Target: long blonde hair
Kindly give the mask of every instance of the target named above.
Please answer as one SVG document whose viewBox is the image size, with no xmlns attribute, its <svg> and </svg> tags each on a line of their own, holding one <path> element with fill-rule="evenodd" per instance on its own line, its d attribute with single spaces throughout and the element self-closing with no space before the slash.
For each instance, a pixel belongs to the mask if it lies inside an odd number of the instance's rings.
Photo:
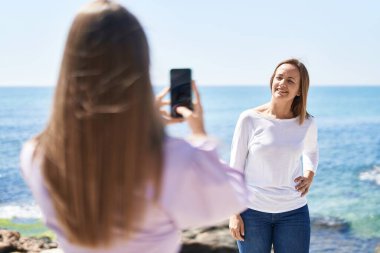
<svg viewBox="0 0 380 253">
<path fill-rule="evenodd" d="M 159 197 L 162 173 L 164 129 L 157 110 L 154 105 L 154 98 L 149 73 L 149 51 L 146 37 L 138 20 L 123 7 L 110 1 L 97 1 L 90 4 L 80 11 L 71 26 L 65 48 L 54 100 L 52 114 L 46 128 L 37 138 L 38 143 L 36 154 L 42 156 L 42 172 L 60 224 L 67 238 L 72 242 L 91 247 L 110 245 L 117 231 L 127 238 L 132 234 L 133 228 L 143 216 L 147 201 L 156 201 Z"/>
<path fill-rule="evenodd" d="M 275 75 L 277 70 L 281 65 L 286 64 L 290 64 L 294 66 L 299 70 L 300 76 L 300 95 L 295 97 L 293 101 L 291 106 L 291 110 L 294 116 L 299 116 L 299 123 L 302 125 L 306 118 L 307 120 L 311 115 L 306 111 L 308 93 L 310 81 L 309 76 L 307 69 L 303 63 L 297 59 L 292 58 L 283 61 L 278 64 L 275 69 L 271 77 L 270 82 L 270 87 L 272 91 L 272 86 Z"/>
</svg>

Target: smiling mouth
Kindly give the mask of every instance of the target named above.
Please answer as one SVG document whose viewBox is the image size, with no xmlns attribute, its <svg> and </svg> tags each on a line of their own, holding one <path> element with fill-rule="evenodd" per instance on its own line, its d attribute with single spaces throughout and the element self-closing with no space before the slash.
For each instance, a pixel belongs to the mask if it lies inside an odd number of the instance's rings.
<svg viewBox="0 0 380 253">
<path fill-rule="evenodd" d="M 287 94 L 288 94 L 288 92 L 283 90 L 276 89 L 276 93 L 277 92 L 284 95 Z"/>
</svg>

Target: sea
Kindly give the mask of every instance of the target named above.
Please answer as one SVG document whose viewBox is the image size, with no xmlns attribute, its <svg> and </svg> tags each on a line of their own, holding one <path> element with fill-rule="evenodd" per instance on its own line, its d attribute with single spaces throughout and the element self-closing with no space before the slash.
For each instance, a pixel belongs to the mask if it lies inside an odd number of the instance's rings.
<svg viewBox="0 0 380 253">
<path fill-rule="evenodd" d="M 380 86 L 312 86 L 309 91 L 308 104 L 308 112 L 314 116 L 318 125 L 320 156 L 319 167 L 309 194 L 308 201 L 312 223 L 311 252 L 375 252 L 376 247 L 380 247 Z M 19 154 L 23 143 L 30 138 L 43 130 L 49 117 L 54 91 L 54 87 L 0 87 L 0 219 L 16 222 L 23 222 L 41 218 L 41 214 L 20 174 L 19 165 Z M 245 110 L 270 101 L 270 91 L 268 86 L 199 86 L 200 90 L 207 132 L 219 141 L 219 154 L 228 163 L 231 141 L 235 125 L 240 113 Z M 190 131 L 185 124 L 168 126 L 167 130 L 170 135 L 186 137 Z M 159 91 L 161 87 L 155 87 L 155 92 Z"/>
</svg>

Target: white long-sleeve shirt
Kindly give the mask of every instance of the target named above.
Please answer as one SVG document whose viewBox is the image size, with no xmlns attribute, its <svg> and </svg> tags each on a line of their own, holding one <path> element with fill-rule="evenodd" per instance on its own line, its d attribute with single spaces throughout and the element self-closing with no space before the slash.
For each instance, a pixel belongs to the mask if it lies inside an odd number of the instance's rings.
<svg viewBox="0 0 380 253">
<path fill-rule="evenodd" d="M 294 179 L 303 175 L 303 170 L 312 170 L 315 174 L 318 164 L 319 154 L 317 138 L 317 127 L 314 118 L 310 117 L 304 121 L 302 125 L 299 124 L 299 117 L 291 119 L 274 119 L 250 109 L 243 112 L 240 116 L 236 126 L 233 138 L 231 152 L 230 166 L 244 173 L 249 193 L 249 208 L 264 212 L 273 213 L 285 212 L 299 208 L 303 206 L 307 203 L 306 197 L 301 197 L 301 193 L 296 191 Z"/>
<path fill-rule="evenodd" d="M 150 203 L 146 208 L 146 214 L 140 225 L 133 234 L 132 238 L 128 240 L 115 236 L 116 241 L 108 248 L 93 249 L 74 244 L 68 241 L 58 221 L 40 166 L 41 159 L 37 157 L 33 160 L 33 155 L 36 143 L 32 140 L 24 145 L 21 155 L 21 169 L 25 180 L 30 188 L 37 203 L 41 209 L 46 225 L 56 233 L 60 247 L 67 253 L 153 253 L 174 253 L 180 250 L 181 229 L 193 227 L 210 225 L 225 220 L 231 215 L 246 209 L 246 190 L 244 183 L 243 175 L 220 161 L 216 152 L 214 143 L 207 140 L 201 140 L 191 145 L 183 140 L 167 137 L 164 146 L 165 159 L 164 159 L 162 188 L 161 197 L 158 203 Z"/>
</svg>

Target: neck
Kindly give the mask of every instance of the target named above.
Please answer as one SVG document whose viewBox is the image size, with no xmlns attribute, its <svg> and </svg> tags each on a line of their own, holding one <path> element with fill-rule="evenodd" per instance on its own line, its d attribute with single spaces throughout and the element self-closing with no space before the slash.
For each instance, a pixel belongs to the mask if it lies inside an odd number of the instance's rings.
<svg viewBox="0 0 380 253">
<path fill-rule="evenodd" d="M 289 119 L 294 117 L 293 113 L 291 110 L 292 101 L 288 102 L 289 101 L 284 102 L 280 101 L 282 102 L 274 101 L 272 100 L 269 105 L 267 109 L 267 113 L 275 118 L 282 119 Z"/>
</svg>

